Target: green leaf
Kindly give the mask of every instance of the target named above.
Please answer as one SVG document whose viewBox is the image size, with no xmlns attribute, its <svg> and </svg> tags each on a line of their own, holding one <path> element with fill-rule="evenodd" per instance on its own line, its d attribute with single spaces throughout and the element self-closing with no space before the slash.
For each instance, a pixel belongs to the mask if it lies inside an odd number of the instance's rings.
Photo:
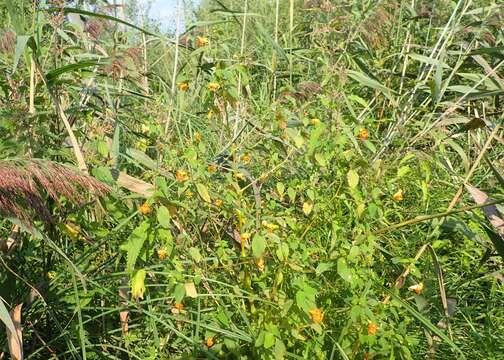
<svg viewBox="0 0 504 360">
<path fill-rule="evenodd" d="M 339 258 L 337 262 L 337 269 L 338 273 L 345 281 L 352 282 L 352 274 L 351 270 L 348 267 L 346 262 L 344 258 Z"/>
<path fill-rule="evenodd" d="M 359 182 L 359 177 L 358 173 L 351 169 L 352 170 L 349 170 L 347 174 L 347 178 L 348 184 L 351 189 L 355 189 L 357 186 Z"/>
<path fill-rule="evenodd" d="M 319 263 L 316 269 L 316 275 L 319 275 L 326 271 L 330 270 L 332 268 L 333 264 L 329 263 Z"/>
<path fill-rule="evenodd" d="M 252 249 L 254 257 L 259 258 L 263 255 L 266 248 L 266 242 L 264 238 L 262 236 L 258 235 L 254 235 L 253 239 L 252 240 Z"/>
<path fill-rule="evenodd" d="M 199 195 L 205 202 L 210 203 L 211 203 L 211 198 L 209 194 L 208 190 L 206 186 L 200 183 L 196 184 L 197 191 Z"/>
<path fill-rule="evenodd" d="M 159 37 L 159 36 L 155 34 L 128 22 L 112 16 L 96 13 L 75 8 L 68 7 L 64 7 L 63 10 L 65 14 L 72 13 L 84 15 L 90 17 L 94 17 L 112 21 L 123 24 L 140 31 L 148 35 Z M 54 7 L 47 10 L 53 10 L 57 12 L 61 11 L 61 7 Z"/>
<path fill-rule="evenodd" d="M 141 151 L 136 149 L 130 148 L 126 150 L 126 152 L 128 156 L 129 156 L 134 160 L 140 164 L 152 170 L 156 170 L 158 167 L 157 163 L 147 155 Z"/>
<path fill-rule="evenodd" d="M 263 345 L 265 349 L 271 348 L 274 344 L 275 346 L 275 336 L 273 333 L 269 332 L 265 332 L 264 343 Z"/>
<path fill-rule="evenodd" d="M 4 323 L 8 330 L 17 337 L 17 334 L 15 326 L 9 313 L 9 312 L 5 306 L 1 297 L 0 298 L 0 321 Z"/>
<path fill-rule="evenodd" d="M 16 39 L 16 45 L 14 59 L 12 73 L 15 73 L 20 59 L 21 57 L 24 53 L 26 46 L 27 43 L 30 37 L 31 36 L 23 35 L 18 35 Z"/>
<path fill-rule="evenodd" d="M 144 221 L 136 228 L 133 231 L 128 238 L 128 240 L 121 246 L 121 250 L 126 251 L 127 253 L 127 264 L 126 268 L 128 272 L 133 272 L 137 259 L 140 253 L 147 238 L 150 225 L 148 221 Z"/>
<path fill-rule="evenodd" d="M 287 189 L 287 193 L 289 197 L 291 203 L 293 203 L 295 201 L 296 195 L 296 190 L 294 188 L 290 187 Z"/>
<path fill-rule="evenodd" d="M 163 228 L 168 229 L 170 226 L 170 219 L 171 219 L 169 211 L 165 206 L 160 206 L 157 210 L 157 218 L 158 222 Z"/>
<path fill-rule="evenodd" d="M 189 250 L 189 254 L 193 260 L 197 263 L 199 263 L 203 258 L 201 254 L 199 249 L 195 247 L 191 247 Z"/>
<path fill-rule="evenodd" d="M 285 191 L 285 186 L 282 182 L 278 182 L 276 185 L 277 191 L 280 196 L 284 196 L 283 195 Z"/>
<path fill-rule="evenodd" d="M 286 348 L 284 344 L 281 340 L 277 338 L 275 342 L 275 346 L 274 350 L 275 358 L 276 360 L 280 360 L 284 358 L 286 352 Z"/>
<path fill-rule="evenodd" d="M 383 85 L 379 82 L 366 76 L 364 73 L 351 70 L 348 70 L 348 76 L 366 86 L 381 92 L 390 100 L 394 103 L 396 102 L 392 95 L 393 91 Z"/>
<path fill-rule="evenodd" d="M 174 299 L 175 303 L 181 303 L 185 295 L 185 284 L 177 284 L 173 292 Z"/>
</svg>

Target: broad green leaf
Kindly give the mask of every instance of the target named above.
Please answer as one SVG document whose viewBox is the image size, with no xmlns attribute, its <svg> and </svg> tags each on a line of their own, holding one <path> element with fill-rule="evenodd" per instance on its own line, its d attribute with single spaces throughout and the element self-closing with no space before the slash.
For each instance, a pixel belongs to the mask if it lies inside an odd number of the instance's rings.
<svg viewBox="0 0 504 360">
<path fill-rule="evenodd" d="M 128 156 L 129 156 L 134 160 L 140 164 L 152 170 L 156 170 L 158 167 L 156 162 L 143 152 L 139 150 L 131 148 L 128 148 L 126 152 Z"/>
<path fill-rule="evenodd" d="M 199 195 L 205 202 L 210 203 L 211 203 L 211 198 L 209 194 L 208 190 L 206 186 L 200 183 L 196 184 L 197 191 Z"/>
<path fill-rule="evenodd" d="M 326 271 L 330 270 L 332 268 L 333 264 L 329 263 L 319 263 L 315 271 L 317 276 L 318 275 L 319 275 Z"/>
<path fill-rule="evenodd" d="M 251 244 L 254 257 L 259 258 L 263 255 L 266 248 L 266 242 L 264 238 L 262 236 L 258 235 L 254 235 L 254 236 L 252 240 L 252 244 Z"/>
<path fill-rule="evenodd" d="M 23 35 L 18 35 L 16 39 L 16 45 L 14 59 L 12 73 L 15 73 L 17 69 L 18 64 L 21 57 L 24 53 L 28 41 L 30 37 L 31 36 Z"/>
<path fill-rule="evenodd" d="M 160 206 L 157 210 L 157 218 L 158 222 L 163 228 L 168 229 L 170 226 L 170 221 L 171 217 L 168 209 L 164 206 Z"/>
<path fill-rule="evenodd" d="M 284 359 L 285 354 L 286 352 L 286 348 L 284 344 L 281 340 L 277 338 L 275 342 L 274 355 L 275 353 L 275 359 L 278 360 Z"/>
<path fill-rule="evenodd" d="M 284 196 L 283 195 L 285 191 L 285 186 L 282 182 L 278 182 L 276 185 L 277 191 L 280 196 Z"/>
<path fill-rule="evenodd" d="M 203 258 L 201 254 L 199 249 L 195 247 L 191 247 L 189 250 L 189 254 L 193 260 L 197 263 L 199 263 Z"/>
<path fill-rule="evenodd" d="M 345 281 L 352 282 L 352 274 L 351 270 L 348 267 L 346 262 L 344 258 L 339 258 L 337 262 L 337 269 L 338 273 Z"/>
<path fill-rule="evenodd" d="M 347 178 L 348 184 L 351 189 L 355 189 L 359 183 L 359 177 L 358 173 L 351 169 L 352 170 L 349 170 L 347 174 Z"/>
<path fill-rule="evenodd" d="M 446 69 L 450 69 L 450 67 L 445 63 L 439 60 L 435 59 L 422 55 L 414 53 L 411 53 L 407 55 L 409 56 L 409 57 L 420 62 L 439 67 Z"/>
<path fill-rule="evenodd" d="M 263 345 L 265 349 L 271 348 L 275 343 L 275 336 L 273 333 L 269 332 L 265 332 L 264 343 Z"/>
<path fill-rule="evenodd" d="M 143 299 L 145 290 L 146 290 L 145 283 L 146 271 L 143 269 L 139 269 L 135 271 L 131 281 L 131 295 L 134 300 Z"/>
<path fill-rule="evenodd" d="M 386 87 L 384 85 L 377 81 L 368 77 L 368 76 L 363 73 L 351 70 L 348 70 L 348 76 L 366 86 L 381 92 L 390 100 L 394 103 L 396 102 L 393 96 L 393 91 Z"/>
<path fill-rule="evenodd" d="M 16 329 L 8 310 L 7 310 L 1 297 L 0 298 L 0 321 L 4 323 L 7 328 L 11 333 L 12 334 L 17 334 Z"/>
<path fill-rule="evenodd" d="M 185 284 L 177 284 L 173 292 L 174 299 L 175 303 L 181 303 L 185 295 Z"/>
<path fill-rule="evenodd" d="M 145 241 L 147 240 L 148 232 L 150 225 L 148 221 L 144 221 L 136 228 L 132 232 L 125 243 L 121 245 L 121 250 L 126 251 L 127 253 L 127 264 L 126 268 L 128 272 L 133 272 L 137 259 L 143 247 Z"/>
</svg>

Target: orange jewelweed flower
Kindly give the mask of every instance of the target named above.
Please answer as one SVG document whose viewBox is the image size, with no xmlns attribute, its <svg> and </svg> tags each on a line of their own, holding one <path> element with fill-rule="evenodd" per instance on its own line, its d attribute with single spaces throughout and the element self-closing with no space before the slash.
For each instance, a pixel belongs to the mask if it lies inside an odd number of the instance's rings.
<svg viewBox="0 0 504 360">
<path fill-rule="evenodd" d="M 419 283 L 408 287 L 408 290 L 411 291 L 415 292 L 418 295 L 420 295 L 422 292 L 424 288 L 424 284 L 423 283 Z"/>
<path fill-rule="evenodd" d="M 184 310 L 184 305 L 181 303 L 175 303 L 174 308 L 180 311 Z"/>
<path fill-rule="evenodd" d="M 180 182 L 182 182 L 186 181 L 188 176 L 187 177 L 187 172 L 183 170 L 177 170 L 176 173 L 176 180 Z"/>
<path fill-rule="evenodd" d="M 312 321 L 317 324 L 321 323 L 323 321 L 324 315 L 321 309 L 317 308 L 316 308 L 309 311 Z"/>
<path fill-rule="evenodd" d="M 160 260 L 162 260 L 166 259 L 167 255 L 167 251 L 164 249 L 158 249 L 157 252 L 157 254 Z"/>
<path fill-rule="evenodd" d="M 209 83 L 207 87 L 211 92 L 215 92 L 220 88 L 220 84 L 218 83 L 213 82 Z"/>
<path fill-rule="evenodd" d="M 199 36 L 197 36 L 196 39 L 196 46 L 198 47 L 202 47 L 208 45 L 209 41 L 208 38 Z"/>
<path fill-rule="evenodd" d="M 287 123 L 286 121 L 280 121 L 279 124 L 279 128 L 282 130 L 286 129 L 288 124 Z"/>
<path fill-rule="evenodd" d="M 142 215 L 148 215 L 152 212 L 152 208 L 146 203 L 144 203 L 140 206 L 139 210 Z"/>
<path fill-rule="evenodd" d="M 212 164 L 214 163 L 210 164 L 209 164 L 207 168 L 207 171 L 210 173 L 215 173 L 217 169 L 217 168 L 216 164 Z"/>
<path fill-rule="evenodd" d="M 206 340 L 206 344 L 207 348 L 212 348 L 214 345 L 215 344 L 214 339 L 213 337 L 208 337 Z"/>
<path fill-rule="evenodd" d="M 393 199 L 396 201 L 403 201 L 404 199 L 404 195 L 402 189 L 400 189 L 393 195 Z"/>
<path fill-rule="evenodd" d="M 379 327 L 378 326 L 378 325 L 372 322 L 368 324 L 368 335 L 370 336 L 374 336 L 377 332 Z"/>
<path fill-rule="evenodd" d="M 181 91 L 186 92 L 189 88 L 189 84 L 186 82 L 179 82 L 177 85 L 178 89 Z"/>
<path fill-rule="evenodd" d="M 359 139 L 363 141 L 368 139 L 369 137 L 369 133 L 367 129 L 365 128 L 361 128 L 363 129 L 360 129 L 358 137 L 359 137 Z"/>
<path fill-rule="evenodd" d="M 214 202 L 214 204 L 217 208 L 218 207 L 222 206 L 223 202 L 224 201 L 220 199 L 216 199 Z"/>
</svg>

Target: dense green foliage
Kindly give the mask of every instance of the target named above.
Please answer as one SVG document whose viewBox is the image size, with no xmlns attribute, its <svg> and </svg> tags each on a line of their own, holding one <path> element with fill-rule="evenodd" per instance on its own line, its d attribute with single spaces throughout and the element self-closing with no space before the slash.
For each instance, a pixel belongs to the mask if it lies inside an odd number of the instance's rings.
<svg viewBox="0 0 504 360">
<path fill-rule="evenodd" d="M 503 261 L 504 135 L 502 124 L 504 85 L 504 6 L 497 1 L 399 0 L 281 0 L 206 0 L 193 16 L 178 14 L 187 27 L 165 37 L 130 4 L 126 11 L 97 2 L 81 2 L 16 0 L 0 3 L 0 57 L 0 214 L 0 319 L 8 328 L 14 326 L 7 311 L 22 303 L 21 319 L 24 359 L 132 359 L 215 358 L 242 359 L 392 359 L 453 358 L 498 359 L 504 351 Z M 9 356 L 19 337 L 1 327 L 0 353 Z M 30 189 L 41 188 L 50 217 L 41 217 Z M 86 173 L 110 187 L 107 195 L 89 178 Z M 59 163 L 74 169 L 59 178 Z M 83 192 L 73 198 L 68 190 Z"/>
</svg>

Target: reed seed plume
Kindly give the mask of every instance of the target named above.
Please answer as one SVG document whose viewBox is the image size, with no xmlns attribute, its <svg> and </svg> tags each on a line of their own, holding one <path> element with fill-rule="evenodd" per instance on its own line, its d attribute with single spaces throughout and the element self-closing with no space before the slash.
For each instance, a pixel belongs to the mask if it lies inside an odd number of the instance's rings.
<svg viewBox="0 0 504 360">
<path fill-rule="evenodd" d="M 110 189 L 105 185 L 87 175 L 81 174 L 64 165 L 49 161 L 35 160 L 1 160 L 0 165 L 0 215 L 8 217 L 14 217 L 29 225 L 34 220 L 41 220 L 47 222 L 52 222 L 50 211 L 47 206 L 47 195 L 59 205 L 62 198 L 74 204 L 79 205 L 85 201 L 88 194 L 100 197 L 108 193 Z"/>
</svg>

